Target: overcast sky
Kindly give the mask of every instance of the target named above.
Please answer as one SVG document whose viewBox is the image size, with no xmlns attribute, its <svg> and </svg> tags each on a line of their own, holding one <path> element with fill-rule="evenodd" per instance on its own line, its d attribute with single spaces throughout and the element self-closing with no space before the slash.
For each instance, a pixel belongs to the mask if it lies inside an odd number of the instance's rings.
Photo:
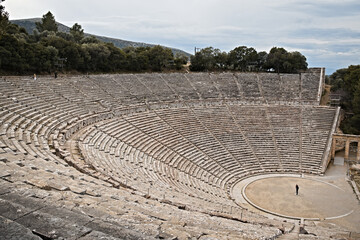
<svg viewBox="0 0 360 240">
<path fill-rule="evenodd" d="M 360 0 L 254 0 L 250 1 L 238 0 L 130 0 L 103 0 L 99 1 L 87 0 L 7 0 L 3 3 L 10 15 L 10 19 L 19 19 L 40 17 L 48 11 L 53 13 L 57 21 L 71 27 L 74 23 L 78 23 L 89 33 L 128 40 L 144 42 L 178 48 L 193 54 L 195 46 L 200 48 L 210 46 L 227 52 L 238 46 L 254 47 L 258 51 L 268 51 L 274 46 L 283 47 L 289 51 L 299 51 L 306 56 L 310 67 L 327 67 L 326 73 L 330 74 L 337 69 L 360 64 Z"/>
</svg>

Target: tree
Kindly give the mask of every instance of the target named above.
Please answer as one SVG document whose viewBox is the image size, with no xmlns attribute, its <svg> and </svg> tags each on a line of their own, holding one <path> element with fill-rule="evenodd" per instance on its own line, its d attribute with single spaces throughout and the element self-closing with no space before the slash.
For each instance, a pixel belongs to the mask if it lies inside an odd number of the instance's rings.
<svg viewBox="0 0 360 240">
<path fill-rule="evenodd" d="M 295 73 L 303 71 L 307 69 L 307 66 L 306 57 L 301 54 L 302 53 L 296 52 L 288 52 L 283 48 L 273 47 L 270 51 L 267 57 L 266 62 L 264 66 L 269 70 L 273 69 L 278 73 Z"/>
<path fill-rule="evenodd" d="M 350 66 L 349 66 L 346 73 L 344 77 L 344 87 L 347 92 L 353 97 L 355 95 L 357 87 L 360 81 L 360 65 L 354 66 L 356 65 L 352 65 Z"/>
<path fill-rule="evenodd" d="M 149 56 L 148 52 L 150 49 L 150 47 L 136 47 L 138 48 L 132 47 L 127 47 L 123 49 L 125 56 L 124 64 L 125 66 L 124 68 L 129 71 L 141 71 L 149 69 Z"/>
<path fill-rule="evenodd" d="M 256 63 L 257 61 L 257 69 L 258 71 L 262 71 L 265 70 L 265 66 L 267 57 L 268 55 L 266 51 L 262 51 L 257 54 L 257 58 Z"/>
<path fill-rule="evenodd" d="M 331 91 L 334 92 L 340 89 L 344 88 L 344 77 L 348 70 L 349 69 L 338 69 L 338 70 L 329 76 L 329 82 L 331 86 Z"/>
<path fill-rule="evenodd" d="M 214 54 L 214 68 L 223 70 L 227 69 L 228 55 L 226 52 L 223 52 L 218 49 L 214 49 L 213 56 Z"/>
<path fill-rule="evenodd" d="M 204 71 L 204 70 L 208 71 L 214 69 L 216 64 L 215 56 L 215 52 L 219 51 L 218 50 L 213 48 L 213 47 L 202 48 L 199 52 L 196 52 L 195 56 L 191 56 L 190 62 L 191 60 L 190 70 L 193 71 Z"/>
<path fill-rule="evenodd" d="M 81 41 L 80 43 L 82 44 L 95 43 L 100 43 L 100 39 L 99 41 L 96 37 L 92 36 L 86 36 L 88 37 L 84 37 Z"/>
<path fill-rule="evenodd" d="M 173 60 L 173 54 L 171 50 L 172 49 L 161 47 L 163 46 L 158 45 L 151 48 L 148 53 L 149 55 L 149 63 L 151 70 L 156 71 L 162 71 L 163 69 L 164 68 L 168 66 L 171 60 Z"/>
<path fill-rule="evenodd" d="M 190 70 L 193 71 L 202 71 L 206 70 L 206 66 L 204 56 L 199 52 L 196 53 L 190 57 L 190 61 L 191 63 L 189 67 Z"/>
<path fill-rule="evenodd" d="M 308 65 L 306 61 L 306 57 L 301 54 L 300 52 L 296 51 L 294 52 L 290 52 L 288 55 L 288 59 L 287 59 L 289 63 L 288 68 L 285 69 L 285 71 L 290 73 L 294 73 L 306 70 Z"/>
<path fill-rule="evenodd" d="M 341 121 L 340 127 L 342 131 L 346 134 L 349 134 L 360 135 L 360 114 L 356 114 L 350 117 L 347 117 L 342 123 Z"/>
<path fill-rule="evenodd" d="M 7 26 L 9 25 L 9 21 L 8 20 L 9 14 L 5 11 L 5 7 L 1 4 L 6 0 L 0 0 L 0 33 L 1 35 L 5 33 L 6 31 Z"/>
<path fill-rule="evenodd" d="M 331 91 L 337 93 L 341 93 L 341 103 L 342 108 L 346 111 L 345 120 L 341 123 L 340 127 L 344 133 L 351 134 L 360 134 L 360 65 L 352 65 L 347 68 L 338 70 L 329 77 L 331 86 Z"/>
<path fill-rule="evenodd" d="M 71 33 L 61 32 L 56 32 L 56 36 L 57 36 L 64 39 L 65 40 L 71 42 L 75 42 L 75 40 L 73 36 L 74 35 L 69 34 Z"/>
<path fill-rule="evenodd" d="M 188 60 L 188 57 L 185 55 L 180 53 L 176 53 L 175 55 L 174 64 L 175 62 L 175 67 L 177 70 L 181 70 L 183 67 L 183 65 L 187 64 Z"/>
<path fill-rule="evenodd" d="M 56 23 L 54 15 L 49 11 L 49 12 L 44 15 L 43 14 L 42 20 L 41 22 L 37 22 L 36 25 L 37 30 L 40 32 L 42 32 L 46 30 L 49 31 L 57 32 L 58 31 L 58 27 Z"/>
<path fill-rule="evenodd" d="M 58 54 L 58 50 L 55 48 L 51 46 L 44 47 L 43 45 L 39 44 L 35 44 L 36 48 L 35 55 L 35 59 L 36 72 L 48 72 L 50 73 L 54 68 L 54 61 Z"/>
<path fill-rule="evenodd" d="M 70 34 L 74 37 L 74 39 L 78 44 L 84 37 L 84 31 L 81 26 L 82 25 L 78 25 L 80 24 L 75 23 L 70 30 Z"/>
<path fill-rule="evenodd" d="M 354 97 L 353 97 L 352 101 L 353 109 L 354 113 L 359 114 L 360 114 L 360 75 L 358 78 L 358 81 L 355 87 Z M 360 127 L 360 124 L 359 125 Z"/>
<path fill-rule="evenodd" d="M 125 65 L 126 63 L 125 69 L 129 70 L 130 71 L 138 71 L 141 69 L 137 60 L 137 54 L 134 47 L 126 47 L 128 48 L 124 48 L 125 58 Z"/>
<path fill-rule="evenodd" d="M 116 47 L 111 43 L 106 43 L 107 46 L 110 51 L 109 61 L 110 71 L 112 72 L 125 70 L 126 62 L 126 56 L 123 50 L 120 49 Z"/>
<path fill-rule="evenodd" d="M 230 66 L 235 70 L 239 70 L 243 71 L 252 70 L 251 67 L 254 66 L 255 68 L 258 58 L 257 52 L 253 47 L 249 48 L 245 46 L 240 46 L 230 51 L 229 56 L 229 66 Z"/>
<path fill-rule="evenodd" d="M 58 58 L 66 59 L 66 63 L 65 69 L 69 71 L 100 72 L 137 71 L 143 71 L 148 70 L 157 71 L 161 71 L 166 68 L 170 69 L 174 67 L 174 58 L 171 50 L 160 46 L 148 47 L 130 48 L 126 50 L 122 50 L 116 47 L 111 43 L 104 43 L 92 36 L 84 37 L 84 31 L 80 25 L 75 23 L 69 33 L 57 32 L 57 27 L 54 16 L 49 12 L 43 16 L 42 21 L 36 24 L 38 31 L 34 31 L 34 35 L 27 35 L 26 30 L 8 22 L 8 15 L 4 10 L 3 6 L 0 6 L 0 22 L 6 22 L 6 27 L 0 37 L 0 72 L 14 74 L 50 72 L 54 70 Z M 179 57 L 179 63 L 186 63 L 185 57 Z M 4 1 L 0 0 L 0 4 Z"/>
<path fill-rule="evenodd" d="M 273 69 L 278 73 L 285 71 L 283 66 L 287 56 L 288 52 L 283 48 L 281 48 L 273 47 L 270 51 L 267 57 L 266 63 L 265 65 L 267 69 Z"/>
<path fill-rule="evenodd" d="M 346 108 L 347 112 L 354 114 L 352 115 L 346 116 L 345 121 L 343 121 L 341 125 L 343 132 L 349 134 L 353 134 L 360 135 L 360 65 L 355 66 L 353 65 L 348 67 L 347 72 L 344 77 L 344 89 L 347 93 L 347 97 L 344 104 Z"/>
<path fill-rule="evenodd" d="M 73 42 L 68 42 L 64 48 L 60 49 L 61 50 L 59 55 L 61 59 L 62 58 L 66 58 L 66 63 L 65 68 L 69 70 L 76 69 L 80 69 L 83 63 L 83 60 L 81 56 L 81 47 L 77 44 Z"/>
</svg>

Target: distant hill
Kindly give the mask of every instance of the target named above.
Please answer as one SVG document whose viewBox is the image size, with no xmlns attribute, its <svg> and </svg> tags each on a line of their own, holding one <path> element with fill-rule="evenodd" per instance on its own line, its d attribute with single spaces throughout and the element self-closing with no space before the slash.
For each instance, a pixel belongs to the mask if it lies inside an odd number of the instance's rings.
<svg viewBox="0 0 360 240">
<path fill-rule="evenodd" d="M 84 34 L 88 36 L 93 36 L 100 40 L 100 41 L 112 43 L 117 47 L 121 48 L 130 47 L 128 46 L 137 47 L 152 47 L 156 45 L 152 44 L 149 44 L 140 42 L 136 42 L 119 39 L 106 37 L 104 36 L 99 36 L 87 33 Z M 33 34 L 33 32 L 36 28 L 36 22 L 40 22 L 42 18 L 32 18 L 30 19 L 9 20 L 11 22 L 25 28 L 26 30 L 29 34 Z M 61 23 L 57 22 L 58 28 L 59 31 L 69 33 L 71 28 Z M 179 52 L 180 53 L 185 55 L 189 57 L 192 55 L 180 49 L 166 47 L 171 49 L 174 54 L 174 55 Z"/>
</svg>

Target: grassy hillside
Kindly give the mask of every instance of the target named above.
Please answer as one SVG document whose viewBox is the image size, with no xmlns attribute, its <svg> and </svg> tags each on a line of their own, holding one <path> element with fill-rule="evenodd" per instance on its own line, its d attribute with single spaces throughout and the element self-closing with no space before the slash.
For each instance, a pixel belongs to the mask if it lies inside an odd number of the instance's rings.
<svg viewBox="0 0 360 240">
<path fill-rule="evenodd" d="M 113 43 L 116 47 L 123 48 L 131 46 L 134 47 L 147 47 L 147 46 L 151 47 L 156 45 L 150 44 L 130 41 L 102 36 L 92 35 L 94 34 L 85 33 L 85 35 L 92 36 L 93 36 L 100 40 L 100 41 Z M 36 22 L 40 22 L 42 18 L 32 18 L 30 19 L 25 19 L 13 20 L 9 21 L 11 22 L 25 28 L 28 33 L 31 35 L 36 28 Z M 58 28 L 59 31 L 68 33 L 71 29 L 69 27 L 61 23 L 57 22 Z M 191 54 L 181 50 L 173 48 L 170 48 L 174 54 L 178 53 L 178 52 L 187 56 L 190 57 Z"/>
</svg>

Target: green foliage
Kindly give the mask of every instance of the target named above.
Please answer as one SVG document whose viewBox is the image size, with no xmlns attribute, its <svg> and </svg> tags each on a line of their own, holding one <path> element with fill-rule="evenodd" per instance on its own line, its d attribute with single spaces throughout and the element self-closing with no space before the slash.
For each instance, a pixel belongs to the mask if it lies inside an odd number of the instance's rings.
<svg viewBox="0 0 360 240">
<path fill-rule="evenodd" d="M 306 57 L 299 52 L 297 51 L 293 52 L 290 52 L 288 55 L 288 61 L 287 65 L 286 72 L 290 73 L 294 73 L 306 71 L 308 65 L 306 61 Z"/>
<path fill-rule="evenodd" d="M 67 41 L 75 42 L 74 36 L 68 33 L 62 32 L 57 32 L 56 35 L 57 36 L 66 40 Z"/>
<path fill-rule="evenodd" d="M 84 38 L 83 38 L 80 43 L 82 44 L 95 43 L 100 43 L 100 41 L 96 38 L 93 36 L 88 36 Z"/>
<path fill-rule="evenodd" d="M 228 55 L 226 52 L 222 52 L 218 49 L 214 49 L 214 68 L 217 69 L 225 70 L 227 69 Z"/>
<path fill-rule="evenodd" d="M 36 25 L 37 29 L 40 33 L 44 31 L 51 31 L 56 32 L 58 31 L 58 27 L 56 23 L 54 15 L 49 11 L 49 12 L 44 15 L 43 14 L 42 20 L 41 22 L 37 22 Z"/>
<path fill-rule="evenodd" d="M 358 80 L 356 84 L 355 83 L 355 87 L 353 95 L 354 95 L 352 100 L 352 104 L 354 113 L 359 114 L 360 114 L 360 82 L 359 78 L 360 80 L 360 75 L 358 75 Z"/>
<path fill-rule="evenodd" d="M 158 45 L 149 49 L 148 53 L 149 65 L 151 70 L 154 71 L 161 71 L 165 68 L 169 66 L 174 57 L 173 56 L 171 49 L 165 48 L 162 47 Z"/>
<path fill-rule="evenodd" d="M 258 53 L 253 47 L 240 46 L 235 48 L 228 53 L 209 47 L 202 49 L 193 56 L 191 58 L 190 70 L 195 71 L 229 70 L 246 71 L 275 71 L 279 73 L 295 73 L 303 71 L 307 69 L 307 64 L 305 56 L 298 52 L 288 52 L 283 48 L 279 48 L 275 47 L 270 50 L 269 54 L 263 51 Z"/>
<path fill-rule="evenodd" d="M 200 71 L 211 70 L 215 69 L 216 64 L 215 53 L 220 51 L 220 50 L 212 48 L 213 47 L 202 48 L 199 52 L 196 52 L 195 56 L 191 56 L 191 61 L 190 70 L 193 71 Z"/>
<path fill-rule="evenodd" d="M 283 71 L 283 66 L 282 66 L 285 61 L 286 57 L 288 52 L 283 48 L 281 48 L 273 47 L 270 51 L 268 55 L 266 60 L 265 67 L 268 69 L 273 69 L 278 73 Z"/>
<path fill-rule="evenodd" d="M 245 46 L 239 46 L 241 47 L 237 47 L 229 52 L 229 65 L 232 69 L 237 70 L 243 71 L 247 71 L 250 66 L 252 65 L 256 65 L 258 57 L 257 51 L 253 48 L 249 48 Z"/>
<path fill-rule="evenodd" d="M 50 72 L 57 70 L 62 70 L 86 72 L 108 72 L 131 71 L 160 71 L 173 68 L 175 62 L 172 50 L 161 46 L 120 49 L 111 43 L 101 42 L 93 36 L 84 37 L 84 31 L 80 25 L 75 23 L 69 33 L 61 32 L 57 32 L 57 27 L 54 16 L 49 12 L 43 16 L 41 23 L 37 23 L 37 27 L 39 31 L 35 31 L 35 35 L 27 35 L 26 30 L 8 22 L 7 15 L 3 12 L 5 8 L 0 8 L 4 17 L 7 22 L 4 34 L 0 34 L 0 72 L 15 74 Z M 67 60 L 64 68 L 58 69 L 57 63 L 59 58 Z M 186 61 L 183 56 L 180 56 L 176 59 L 179 69 Z"/>
<path fill-rule="evenodd" d="M 341 105 L 347 110 L 353 109 L 357 110 L 360 108 L 354 108 L 355 105 L 358 106 L 358 101 L 360 92 L 360 88 L 359 84 L 360 80 L 360 65 L 352 65 L 347 68 L 338 70 L 328 77 L 331 85 L 331 92 L 342 92 L 342 100 Z"/>
<path fill-rule="evenodd" d="M 331 75 L 329 77 L 329 83 L 331 86 L 331 91 L 334 92 L 340 89 L 344 88 L 344 77 L 347 72 L 347 69 L 339 69 Z"/>
<path fill-rule="evenodd" d="M 360 114 L 356 114 L 350 117 L 347 117 L 340 125 L 340 127 L 345 134 L 349 134 L 360 135 Z"/>
<path fill-rule="evenodd" d="M 148 68 L 148 63 L 149 61 L 147 55 L 143 53 L 148 49 L 143 47 L 136 48 L 132 47 L 129 47 L 124 49 L 126 60 L 126 64 L 125 68 L 129 70 L 130 71 L 141 71 Z"/>
<path fill-rule="evenodd" d="M 347 92 L 351 94 L 352 98 L 356 92 L 358 85 L 360 81 L 360 65 L 355 66 L 353 65 L 352 65 L 348 67 L 348 72 L 345 74 L 344 79 L 344 87 Z"/>
<path fill-rule="evenodd" d="M 329 76 L 330 84 L 332 85 L 331 90 L 332 92 L 341 93 L 341 105 L 347 113 L 350 113 L 342 123 L 340 126 L 344 133 L 353 134 L 360 134 L 360 65 L 352 65 L 345 69 L 340 69 L 335 72 Z"/>
<path fill-rule="evenodd" d="M 187 64 L 188 60 L 188 57 L 185 55 L 180 53 L 176 53 L 175 56 L 174 62 L 176 70 L 181 70 L 183 67 L 183 65 Z"/>
<path fill-rule="evenodd" d="M 0 0 L 0 34 L 4 34 L 6 31 L 7 27 L 9 24 L 9 19 L 8 21 L 9 14 L 5 11 L 5 7 L 2 4 L 3 1 L 4 3 L 4 0 Z"/>
<path fill-rule="evenodd" d="M 265 67 L 267 69 L 273 69 L 278 73 L 296 73 L 300 71 L 303 71 L 307 69 L 307 64 L 305 56 L 298 52 L 288 52 L 283 48 L 273 47 L 270 51 L 268 55 L 266 60 Z"/>
<path fill-rule="evenodd" d="M 76 23 L 75 23 L 71 29 L 70 30 L 70 34 L 74 37 L 75 41 L 79 43 L 84 37 L 84 31 L 81 26 L 82 25 L 80 25 Z"/>
<path fill-rule="evenodd" d="M 55 18 L 51 12 L 46 13 L 43 17 L 41 22 L 36 24 L 38 30 L 32 35 L 28 35 L 24 29 L 8 22 L 8 15 L 1 5 L 1 26 L 5 26 L 2 30 L 4 34 L 0 34 L 0 71 L 4 73 L 20 74 L 38 72 L 49 72 L 57 70 L 57 63 L 59 58 L 66 59 L 66 65 L 61 70 L 88 72 L 149 71 L 162 71 L 168 69 L 181 69 L 188 60 L 186 56 L 177 54 L 174 58 L 171 50 L 162 46 L 146 47 L 130 47 L 122 49 L 117 48 L 113 44 L 100 41 L 93 36 L 84 36 L 84 31 L 80 25 L 76 23 L 70 28 L 70 33 L 58 32 Z M 256 49 L 240 46 L 227 53 L 211 47 L 202 49 L 191 57 L 190 70 L 195 71 L 228 70 L 253 71 L 265 71 L 277 66 L 278 72 L 295 72 L 306 68 L 306 58 L 298 52 L 289 53 L 283 48 L 273 48 L 269 54 L 262 52 L 257 53 Z"/>
<path fill-rule="evenodd" d="M 0 61 L 1 65 L 0 67 L 2 71 L 10 70 L 16 72 L 23 72 L 23 71 L 27 66 L 26 56 L 27 48 L 28 46 L 22 42 L 18 41 L 14 36 L 5 34 L 6 35 L 1 36 L 0 39 L 0 55 L 1 59 Z"/>
<path fill-rule="evenodd" d="M 38 72 L 50 72 L 53 68 L 54 64 L 54 60 L 55 58 L 58 54 L 58 50 L 54 47 L 50 46 L 44 47 L 38 44 L 34 44 L 37 49 L 37 51 L 35 51 L 36 55 L 35 56 L 34 61 L 36 61 L 35 65 Z"/>
<path fill-rule="evenodd" d="M 267 52 L 263 51 L 261 53 L 260 51 L 257 55 L 256 65 L 256 69 L 259 71 L 263 71 L 267 70 L 265 68 L 266 61 L 268 56 Z"/>
</svg>

